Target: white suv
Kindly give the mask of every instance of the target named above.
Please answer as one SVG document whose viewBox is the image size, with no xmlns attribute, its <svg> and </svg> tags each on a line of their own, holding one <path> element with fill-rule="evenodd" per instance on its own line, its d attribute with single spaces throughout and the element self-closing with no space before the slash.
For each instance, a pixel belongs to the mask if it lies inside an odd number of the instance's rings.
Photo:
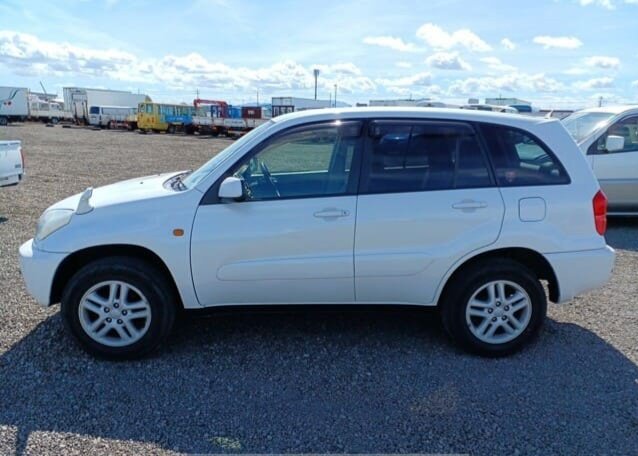
<svg viewBox="0 0 638 456">
<path fill-rule="evenodd" d="M 140 356 L 156 347 L 169 334 L 177 309 L 260 304 L 394 304 L 439 307 L 446 330 L 462 347 L 483 355 L 505 355 L 521 347 L 537 333 L 546 315 L 546 281 L 550 301 L 562 302 L 605 283 L 611 275 L 615 253 L 605 243 L 606 199 L 582 154 L 560 121 L 476 111 L 436 109 L 380 109 L 310 110 L 273 119 L 237 141 L 196 171 L 144 177 L 88 191 L 54 204 L 40 217 L 35 238 L 20 247 L 22 269 L 28 289 L 44 307 L 60 301 L 67 326 L 88 351 L 103 356 L 121 358 Z"/>
</svg>

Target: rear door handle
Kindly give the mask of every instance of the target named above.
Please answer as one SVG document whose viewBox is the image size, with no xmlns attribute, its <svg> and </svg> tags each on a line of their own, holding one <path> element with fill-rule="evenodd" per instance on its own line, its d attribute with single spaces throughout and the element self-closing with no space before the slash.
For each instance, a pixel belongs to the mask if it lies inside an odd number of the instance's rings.
<svg viewBox="0 0 638 456">
<path fill-rule="evenodd" d="M 349 216 L 350 212 L 346 210 L 334 208 L 328 208 L 321 210 L 314 213 L 314 216 L 318 218 L 324 218 L 324 219 L 344 217 Z"/>
<path fill-rule="evenodd" d="M 482 201 L 468 200 L 463 200 L 452 205 L 453 208 L 459 210 L 468 211 L 485 208 L 488 206 L 486 202 Z"/>
</svg>

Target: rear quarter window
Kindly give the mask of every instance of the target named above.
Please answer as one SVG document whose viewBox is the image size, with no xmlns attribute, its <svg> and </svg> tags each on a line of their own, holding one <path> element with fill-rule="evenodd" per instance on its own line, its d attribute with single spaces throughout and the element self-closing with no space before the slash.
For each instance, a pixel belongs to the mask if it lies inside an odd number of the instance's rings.
<svg viewBox="0 0 638 456">
<path fill-rule="evenodd" d="M 516 128 L 498 125 L 482 124 L 481 129 L 486 142 L 497 181 L 499 186 L 518 186 L 557 185 L 568 184 L 570 179 L 564 167 L 550 149 L 531 133 Z"/>
</svg>

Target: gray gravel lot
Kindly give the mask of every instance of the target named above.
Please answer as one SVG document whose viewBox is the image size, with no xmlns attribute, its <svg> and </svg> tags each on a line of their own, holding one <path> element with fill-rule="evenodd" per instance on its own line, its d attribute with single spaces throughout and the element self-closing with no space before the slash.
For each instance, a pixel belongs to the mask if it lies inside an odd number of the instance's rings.
<svg viewBox="0 0 638 456">
<path fill-rule="evenodd" d="M 205 318 L 186 318 L 179 322 L 166 348 L 149 359 L 119 364 L 93 359 L 80 351 L 63 329 L 57 306 L 43 310 L 26 293 L 19 270 L 17 248 L 32 235 L 37 217 L 49 204 L 87 187 L 163 171 L 193 168 L 228 144 L 228 140 L 26 125 L 0 128 L 0 139 L 22 139 L 26 153 L 28 178 L 21 186 L 0 190 L 0 454 L 103 454 L 251 452 L 447 452 L 481 454 L 638 454 L 638 221 L 618 220 L 611 223 L 607 240 L 619 252 L 613 280 L 607 287 L 562 306 L 550 306 L 549 319 L 538 341 L 521 353 L 506 359 L 491 360 L 469 356 L 456 350 L 445 337 L 435 312 L 366 308 L 360 311 L 328 309 L 279 312 L 217 312 Z"/>
</svg>

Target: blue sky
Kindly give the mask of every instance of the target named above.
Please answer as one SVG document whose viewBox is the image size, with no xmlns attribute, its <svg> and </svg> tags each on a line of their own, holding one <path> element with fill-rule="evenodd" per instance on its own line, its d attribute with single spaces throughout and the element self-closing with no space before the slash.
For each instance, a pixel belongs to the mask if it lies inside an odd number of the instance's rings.
<svg viewBox="0 0 638 456">
<path fill-rule="evenodd" d="M 191 101 L 199 89 L 200 96 L 240 103 L 277 96 L 313 96 L 312 68 L 320 68 L 319 96 L 326 99 L 337 83 L 339 100 L 355 103 L 381 98 L 426 97 L 460 103 L 470 97 L 517 96 L 544 107 L 572 107 L 593 105 L 602 96 L 605 103 L 638 101 L 638 21 L 638 0 L 552 0 L 520 1 L 502 0 L 359 1 L 223 0 L 170 1 L 156 0 L 60 0 L 54 1 L 0 0 L 0 85 L 26 86 L 37 90 L 41 80 L 48 91 L 60 93 L 63 85 L 138 90 L 160 101 Z"/>
</svg>

